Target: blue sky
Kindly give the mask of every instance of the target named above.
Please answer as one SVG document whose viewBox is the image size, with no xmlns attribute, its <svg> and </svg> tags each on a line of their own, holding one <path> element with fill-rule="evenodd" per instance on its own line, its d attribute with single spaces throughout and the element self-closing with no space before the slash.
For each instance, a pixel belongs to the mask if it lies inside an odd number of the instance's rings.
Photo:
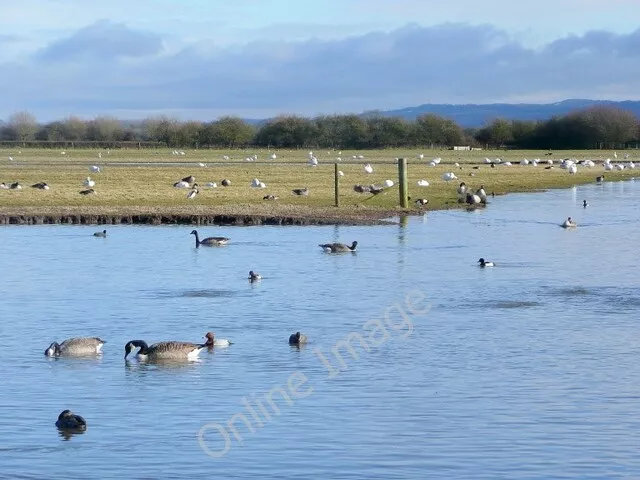
<svg viewBox="0 0 640 480">
<path fill-rule="evenodd" d="M 228 114 L 259 118 L 285 113 L 312 115 L 398 108 L 426 103 L 551 102 L 567 98 L 640 99 L 640 0 L 327 0 L 318 1 L 296 0 L 0 0 L 0 92 L 0 119 L 26 109 L 43 122 L 74 115 L 89 118 L 105 114 L 127 119 L 169 114 L 180 119 L 210 120 Z"/>
</svg>

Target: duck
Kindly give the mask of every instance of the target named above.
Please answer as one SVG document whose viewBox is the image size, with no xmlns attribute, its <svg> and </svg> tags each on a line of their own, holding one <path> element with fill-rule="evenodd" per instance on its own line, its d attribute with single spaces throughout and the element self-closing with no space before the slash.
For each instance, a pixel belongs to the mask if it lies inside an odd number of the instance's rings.
<svg viewBox="0 0 640 480">
<path fill-rule="evenodd" d="M 227 339 L 215 339 L 215 332 L 207 332 L 204 337 L 206 340 L 204 346 L 208 347 L 212 347 L 217 346 L 224 347 L 234 344 Z"/>
<path fill-rule="evenodd" d="M 304 187 L 306 188 L 300 188 L 294 189 L 293 188 L 292 193 L 299 196 L 308 196 L 309 192 L 308 187 Z"/>
<path fill-rule="evenodd" d="M 493 267 L 495 266 L 494 262 L 486 262 L 484 258 L 480 258 L 478 261 L 480 267 L 484 268 L 485 267 Z"/>
<path fill-rule="evenodd" d="M 252 270 L 249 272 L 248 280 L 251 282 L 253 282 L 258 281 L 262 279 L 262 276 Z"/>
<path fill-rule="evenodd" d="M 150 346 L 143 340 L 131 340 L 125 346 L 125 361 L 130 353 L 137 348 L 139 349 L 136 355 L 139 360 L 155 362 L 156 361 L 183 361 L 187 360 L 189 361 L 196 360 L 199 354 L 206 346 L 202 344 L 197 344 L 189 342 L 173 341 L 158 342 Z"/>
<path fill-rule="evenodd" d="M 66 357 L 100 355 L 102 347 L 106 342 L 98 337 L 74 337 L 66 340 L 59 344 L 57 342 L 53 342 L 44 352 L 45 356 L 52 357 Z"/>
<path fill-rule="evenodd" d="M 47 190 L 50 188 L 46 182 L 41 182 L 33 185 L 30 187 L 42 190 Z"/>
<path fill-rule="evenodd" d="M 353 241 L 351 246 L 341 243 L 334 243 L 320 244 L 318 245 L 326 251 L 331 253 L 352 252 L 356 250 L 358 243 L 357 241 Z"/>
<path fill-rule="evenodd" d="M 569 217 L 560 225 L 564 228 L 570 228 L 577 227 L 577 223 L 573 221 L 571 217 Z"/>
<path fill-rule="evenodd" d="M 583 200 L 583 208 L 587 208 L 589 204 L 588 204 L 586 200 Z"/>
<path fill-rule="evenodd" d="M 80 415 L 73 414 L 70 410 L 67 409 L 62 411 L 59 415 L 55 425 L 58 429 L 63 430 L 71 430 L 82 431 L 86 430 L 87 426 L 86 420 Z"/>
<path fill-rule="evenodd" d="M 194 187 L 194 189 L 190 191 L 187 195 L 187 199 L 193 199 L 198 195 L 199 191 L 198 189 Z"/>
<path fill-rule="evenodd" d="M 197 249 L 200 245 L 211 246 L 218 246 L 225 245 L 231 240 L 226 237 L 210 237 L 204 238 L 201 242 L 197 230 L 193 230 L 190 234 L 195 235 L 196 247 Z"/>
<path fill-rule="evenodd" d="M 95 181 L 94 181 L 90 179 L 92 178 L 88 177 L 83 181 L 83 185 L 86 187 L 94 187 L 95 185 Z"/>
<path fill-rule="evenodd" d="M 289 345 L 302 345 L 307 343 L 308 341 L 307 336 L 302 334 L 299 331 L 294 334 L 290 335 L 289 340 Z"/>
<path fill-rule="evenodd" d="M 100 232 L 97 232 L 93 233 L 93 236 L 98 237 L 103 237 L 103 238 L 107 236 L 107 232 L 108 231 L 104 230 Z"/>
<path fill-rule="evenodd" d="M 79 194 L 87 196 L 86 195 L 96 194 L 96 191 L 92 188 L 88 188 L 90 189 L 83 190 L 79 192 Z"/>
</svg>

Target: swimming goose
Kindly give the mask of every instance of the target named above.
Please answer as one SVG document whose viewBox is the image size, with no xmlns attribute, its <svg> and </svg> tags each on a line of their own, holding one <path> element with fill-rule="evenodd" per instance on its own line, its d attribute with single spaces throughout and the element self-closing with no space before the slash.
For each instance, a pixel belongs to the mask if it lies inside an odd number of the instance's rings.
<svg viewBox="0 0 640 480">
<path fill-rule="evenodd" d="M 212 347 L 216 346 L 225 347 L 230 345 L 234 343 L 232 342 L 227 339 L 216 339 L 215 337 L 215 333 L 211 332 L 207 332 L 204 338 L 207 340 L 204 345 L 207 347 Z"/>
<path fill-rule="evenodd" d="M 39 182 L 41 183 L 37 183 L 31 186 L 33 188 L 35 188 L 43 190 L 47 190 L 50 188 L 46 182 Z"/>
<path fill-rule="evenodd" d="M 568 228 L 577 227 L 577 223 L 573 221 L 571 217 L 569 217 L 560 225 L 564 228 Z"/>
<path fill-rule="evenodd" d="M 57 342 L 53 342 L 45 351 L 45 355 L 50 357 L 73 356 L 88 356 L 101 354 L 102 347 L 105 341 L 97 337 L 75 337 L 66 340 L 59 344 Z"/>
<path fill-rule="evenodd" d="M 250 272 L 249 270 L 249 275 L 248 279 L 250 282 L 254 282 L 262 279 L 261 275 L 258 274 L 258 273 L 251 270 Z"/>
<path fill-rule="evenodd" d="M 104 230 L 101 232 L 95 232 L 93 235 L 93 236 L 98 237 L 105 237 L 107 236 L 107 232 L 108 231 Z"/>
<path fill-rule="evenodd" d="M 89 189 L 80 191 L 79 194 L 83 195 L 87 195 L 96 194 L 96 191 L 92 188 Z"/>
<path fill-rule="evenodd" d="M 331 253 L 352 252 L 356 250 L 358 242 L 354 240 L 351 246 L 341 243 L 336 243 L 320 244 L 318 245 L 326 251 Z"/>
<path fill-rule="evenodd" d="M 289 340 L 289 344 L 292 345 L 299 345 L 306 344 L 308 340 L 306 335 L 301 334 L 299 331 L 294 334 L 290 335 Z"/>
<path fill-rule="evenodd" d="M 308 196 L 309 192 L 308 187 L 304 187 L 306 188 L 301 188 L 293 189 L 292 192 L 293 194 L 301 196 Z"/>
<path fill-rule="evenodd" d="M 187 342 L 173 341 L 169 341 L 156 343 L 150 346 L 145 341 L 139 340 L 131 340 L 125 346 L 125 360 L 131 352 L 137 348 L 139 349 L 136 355 L 139 360 L 156 361 L 171 360 L 175 361 L 196 360 L 201 350 L 205 348 L 205 345 Z"/>
<path fill-rule="evenodd" d="M 485 267 L 491 267 L 495 266 L 494 262 L 486 262 L 484 258 L 480 258 L 478 261 L 480 267 L 484 268 Z"/>
<path fill-rule="evenodd" d="M 195 235 L 196 247 L 197 249 L 200 245 L 211 246 L 217 246 L 226 245 L 230 239 L 226 237 L 209 237 L 205 238 L 200 242 L 199 236 L 197 230 L 193 230 L 190 234 Z"/>
<path fill-rule="evenodd" d="M 74 415 L 71 411 L 67 409 L 60 413 L 56 422 L 56 427 L 61 430 L 72 430 L 83 431 L 87 429 L 87 424 L 84 418 L 79 415 Z"/>
</svg>

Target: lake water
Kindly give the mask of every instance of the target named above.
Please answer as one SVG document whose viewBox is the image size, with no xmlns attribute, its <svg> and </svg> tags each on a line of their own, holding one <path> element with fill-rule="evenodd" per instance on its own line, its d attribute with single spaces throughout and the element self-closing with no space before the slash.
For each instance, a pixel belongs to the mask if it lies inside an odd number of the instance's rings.
<svg viewBox="0 0 640 480">
<path fill-rule="evenodd" d="M 410 218 L 404 226 L 352 227 L 201 227 L 200 236 L 225 235 L 233 240 L 227 247 L 194 249 L 191 227 L 107 226 L 108 238 L 92 237 L 98 226 L 8 226 L 0 228 L 0 335 L 0 477 L 29 479 L 190 477 L 308 479 L 474 479 L 637 478 L 640 474 L 640 344 L 638 256 L 640 182 L 628 181 L 495 198 L 486 210 L 437 212 Z M 131 339 L 199 341 L 207 330 L 236 342 L 228 348 L 201 353 L 199 362 L 185 365 L 150 365 L 124 361 L 124 344 Z M 98 359 L 46 359 L 42 353 L 51 342 L 82 335 L 105 338 L 104 355 Z M 89 426 L 85 434 L 61 437 L 53 424 L 65 407 L 85 417 Z M 359 240 L 357 254 L 323 254 L 317 243 Z M 299 329 L 311 342 L 299 350 L 288 345 L 288 336 Z M 570 215 L 580 224 L 574 231 L 558 227 Z M 266 277 L 253 285 L 245 279 L 250 268 Z M 476 263 L 480 256 L 498 263 L 495 268 L 480 269 Z M 356 355 L 345 350 L 343 340 L 350 339 Z"/>
</svg>

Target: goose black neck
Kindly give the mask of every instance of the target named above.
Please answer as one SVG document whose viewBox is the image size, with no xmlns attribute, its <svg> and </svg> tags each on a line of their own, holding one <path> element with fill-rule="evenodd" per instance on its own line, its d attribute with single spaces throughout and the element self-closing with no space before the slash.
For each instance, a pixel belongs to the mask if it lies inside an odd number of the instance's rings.
<svg viewBox="0 0 640 480">
<path fill-rule="evenodd" d="M 145 341 L 141 340 L 134 340 L 130 342 L 134 347 L 139 347 L 140 349 L 139 354 L 145 355 L 148 353 L 149 347 L 148 345 Z"/>
</svg>

